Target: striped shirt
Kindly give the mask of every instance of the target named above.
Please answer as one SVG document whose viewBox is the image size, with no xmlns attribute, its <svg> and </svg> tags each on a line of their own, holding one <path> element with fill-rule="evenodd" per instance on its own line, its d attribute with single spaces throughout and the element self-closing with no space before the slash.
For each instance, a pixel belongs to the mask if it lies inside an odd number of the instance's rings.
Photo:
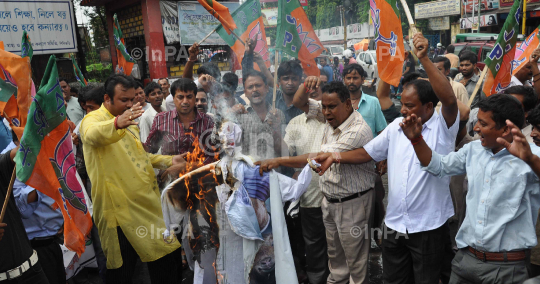
<svg viewBox="0 0 540 284">
<path fill-rule="evenodd" d="M 210 137 L 214 124 L 212 118 L 206 114 L 197 111 L 196 116 L 194 121 L 190 122 L 189 130 L 186 132 L 179 118 L 176 110 L 159 113 L 155 116 L 150 133 L 145 143 L 145 145 L 150 153 L 156 153 L 161 148 L 162 155 L 176 155 L 188 152 L 193 152 L 194 148 L 193 143 L 197 137 L 202 148 L 205 152 L 206 158 L 204 162 L 206 164 L 214 161 L 215 146 L 211 141 Z"/>
<path fill-rule="evenodd" d="M 310 153 L 315 153 L 320 152 L 322 142 L 323 132 L 325 125 L 324 120 L 320 121 L 314 118 L 309 117 L 304 113 L 292 119 L 287 126 L 284 140 L 287 144 L 291 156 L 298 156 Z M 308 187 L 306 192 L 301 197 L 300 202 L 300 206 L 304 208 L 312 208 L 321 207 L 323 195 L 320 190 L 319 179 L 319 175 L 314 174 Z M 299 171 L 302 169 L 297 169 L 295 170 Z"/>
<path fill-rule="evenodd" d="M 271 115 L 270 111 L 271 105 L 267 104 L 268 110 L 269 110 L 263 122 L 250 105 L 246 109 L 247 113 L 238 115 L 238 123 L 242 130 L 242 135 L 241 144 L 243 153 L 249 156 L 255 161 L 270 159 L 282 156 L 282 153 L 275 153 L 274 146 L 274 140 L 272 128 L 268 122 Z M 284 113 L 277 108 L 277 114 L 280 118 L 282 124 L 284 127 L 285 118 Z"/>
<path fill-rule="evenodd" d="M 327 198 L 343 198 L 359 192 L 362 192 L 374 187 L 376 175 L 374 169 L 375 163 L 372 161 L 362 164 L 333 164 L 325 174 L 320 177 L 320 184 L 321 190 Z M 323 129 L 323 133 L 321 152 L 344 152 L 360 148 L 367 144 L 373 137 L 371 129 L 364 120 L 359 112 L 353 111 L 351 115 L 338 127 L 335 129 L 327 123 Z M 320 116 L 322 113 L 321 103 L 310 99 L 309 104 L 309 114 Z"/>
</svg>

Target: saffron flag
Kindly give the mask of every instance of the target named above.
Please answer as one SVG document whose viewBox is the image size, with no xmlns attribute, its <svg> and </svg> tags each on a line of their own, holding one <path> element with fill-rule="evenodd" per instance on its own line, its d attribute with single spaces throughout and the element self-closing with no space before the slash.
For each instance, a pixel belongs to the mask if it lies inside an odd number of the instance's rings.
<svg viewBox="0 0 540 284">
<path fill-rule="evenodd" d="M 522 14 L 522 1 L 515 1 L 511 9 L 494 46 L 492 50 L 488 55 L 484 62 L 486 64 L 484 68 L 488 68 L 483 89 L 484 94 L 487 96 L 494 94 L 499 93 L 508 87 L 511 81 L 512 73 L 512 62 L 515 58 L 516 50 L 517 37 L 519 33 L 519 25 Z"/>
<path fill-rule="evenodd" d="M 271 64 L 270 61 L 269 52 L 266 40 L 266 36 L 260 4 L 258 0 L 247 0 L 233 12 L 232 17 L 237 24 L 237 28 L 234 31 L 244 43 L 249 37 L 257 42 L 254 52 L 260 54 L 265 61 L 268 68 Z M 216 30 L 216 31 L 231 48 L 234 52 L 239 62 L 242 62 L 245 51 L 245 47 L 235 36 L 229 35 L 224 27 L 220 25 Z M 253 66 L 257 69 L 258 66 Z"/>
<path fill-rule="evenodd" d="M 23 58 L 0 48 L 0 115 L 8 120 L 17 137 L 21 138 L 27 120 L 27 116 L 31 102 L 31 92 L 32 82 L 31 78 L 30 57 Z M 4 46 L 1 41 L 0 46 Z"/>
<path fill-rule="evenodd" d="M 219 20 L 221 24 L 224 28 L 227 34 L 231 34 L 231 31 L 237 28 L 234 20 L 227 7 L 221 4 L 214 0 L 198 0 L 199 3 L 211 14 L 218 20 Z"/>
<path fill-rule="evenodd" d="M 311 24 L 298 0 L 278 1 L 278 13 L 275 49 L 280 50 L 293 57 L 297 58 L 301 61 L 305 74 L 312 76 L 320 76 L 320 71 L 316 66 L 315 58 L 321 54 L 324 48 L 314 31 Z"/>
<path fill-rule="evenodd" d="M 21 48 L 21 57 L 29 57 L 31 61 L 32 60 L 33 54 L 33 47 L 32 47 L 30 39 L 26 31 L 23 31 L 22 41 Z"/>
<path fill-rule="evenodd" d="M 66 247 L 80 255 L 85 251 L 85 238 L 88 234 L 92 226 L 92 220 L 84 196 L 83 189 L 77 176 L 70 129 L 68 124 L 64 100 L 60 85 L 55 55 L 52 55 L 49 60 L 39 89 L 31 105 L 27 123 L 20 143 L 20 147 L 15 158 L 18 179 L 30 186 L 35 188 L 55 200 L 55 204 L 61 209 L 64 219 L 64 243 Z"/>
<path fill-rule="evenodd" d="M 128 76 L 131 75 L 132 70 L 135 63 L 135 61 L 128 52 L 125 45 L 125 40 L 124 40 L 120 25 L 117 18 L 117 14 L 114 14 L 113 31 L 113 35 L 116 47 L 118 64 L 116 68 L 116 73 L 122 73 Z"/>
<path fill-rule="evenodd" d="M 88 84 L 77 63 L 73 54 L 71 54 L 72 63 L 76 79 L 80 83 L 83 88 L 87 86 Z"/>
<path fill-rule="evenodd" d="M 538 48 L 540 43 L 540 37 L 539 28 L 537 28 L 528 36 L 526 40 L 521 43 L 516 49 L 515 58 L 512 62 L 512 75 L 514 75 L 524 66 L 529 62 L 530 57 L 534 51 L 534 50 Z"/>
<path fill-rule="evenodd" d="M 377 44 L 377 48 L 376 52 L 378 73 L 381 80 L 389 84 L 398 87 L 402 76 L 405 49 L 404 47 L 401 23 L 400 12 L 397 5 L 398 0 L 370 0 L 370 17 L 374 27 L 375 33 L 375 40 Z"/>
</svg>

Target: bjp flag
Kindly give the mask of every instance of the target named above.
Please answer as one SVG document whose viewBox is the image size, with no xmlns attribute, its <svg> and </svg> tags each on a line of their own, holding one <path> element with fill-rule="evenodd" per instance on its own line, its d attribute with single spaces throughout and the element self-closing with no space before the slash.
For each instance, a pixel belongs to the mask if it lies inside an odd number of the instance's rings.
<svg viewBox="0 0 540 284">
<path fill-rule="evenodd" d="M 31 76 L 30 57 L 22 57 L 6 51 L 0 48 L 0 115 L 8 120 L 17 137 L 21 138 L 27 120 L 27 116 L 30 106 L 32 100 L 31 96 L 32 84 Z M 1 41 L 0 46 L 4 46 Z"/>
<path fill-rule="evenodd" d="M 80 179 L 77 176 L 70 129 L 67 119 L 66 108 L 60 84 L 56 62 L 56 58 L 53 54 L 49 60 L 39 89 L 30 107 L 28 122 L 25 126 L 23 134 L 20 140 L 20 147 L 15 157 L 17 176 L 19 180 L 45 194 L 55 200 L 55 207 L 61 209 L 64 220 L 64 243 L 66 247 L 80 255 L 85 251 L 85 238 L 89 233 L 92 226 L 92 221 L 86 201 Z"/>
<path fill-rule="evenodd" d="M 309 76 L 319 76 L 320 72 L 314 60 L 318 56 L 322 53 L 324 47 L 315 33 L 311 24 L 304 10 L 298 0 L 278 1 L 278 13 L 276 37 L 276 49 L 280 50 L 293 57 L 297 58 L 301 61 L 305 74 Z"/>
<path fill-rule="evenodd" d="M 389 84 L 398 87 L 402 76 L 404 57 L 404 47 L 401 23 L 400 12 L 397 7 L 398 0 L 370 0 L 370 16 L 374 26 L 375 34 L 375 40 L 377 43 L 377 51 L 376 49 L 378 71 L 380 79 Z"/>
<path fill-rule="evenodd" d="M 537 28 L 528 36 L 526 40 L 521 43 L 516 49 L 515 58 L 512 62 L 512 75 L 514 75 L 524 66 L 529 62 L 530 57 L 534 51 L 534 50 L 538 48 L 540 43 L 540 37 L 539 28 Z"/>
<path fill-rule="evenodd" d="M 266 40 L 266 36 L 260 4 L 258 0 L 248 0 L 236 9 L 232 14 L 233 19 L 238 23 L 237 27 L 234 31 L 244 43 L 249 38 L 257 42 L 254 51 L 254 52 L 260 54 L 265 62 L 266 66 L 270 68 L 269 52 Z M 229 35 L 224 27 L 220 25 L 216 30 L 216 31 L 220 36 L 231 48 L 234 52 L 239 62 L 242 62 L 245 51 L 245 46 L 234 35 Z M 253 67 L 258 70 L 258 65 Z"/>
<path fill-rule="evenodd" d="M 219 20 L 229 35 L 231 31 L 237 28 L 232 16 L 230 13 L 228 8 L 214 0 L 198 0 L 199 3 L 211 14 L 218 20 Z"/>
<path fill-rule="evenodd" d="M 132 70 L 135 63 L 135 61 L 127 51 L 127 50 L 119 22 L 116 14 L 112 17 L 114 18 L 113 27 L 113 35 L 115 43 L 117 54 L 118 63 L 116 73 L 122 73 L 128 76 L 131 75 Z"/>
<path fill-rule="evenodd" d="M 519 25 L 522 13 L 521 7 L 522 1 L 515 1 L 503 26 L 495 44 L 492 50 L 488 55 L 484 62 L 486 64 L 484 68 L 488 68 L 487 71 L 483 91 L 486 96 L 502 92 L 505 89 L 509 87 L 512 76 L 512 64 L 515 58 L 516 50 L 517 37 L 519 33 Z"/>
</svg>

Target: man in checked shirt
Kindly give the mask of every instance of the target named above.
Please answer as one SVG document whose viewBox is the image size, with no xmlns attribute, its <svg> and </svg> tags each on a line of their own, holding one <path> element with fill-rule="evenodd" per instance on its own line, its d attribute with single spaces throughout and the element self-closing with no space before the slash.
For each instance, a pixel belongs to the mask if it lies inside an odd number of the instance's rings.
<svg viewBox="0 0 540 284">
<path fill-rule="evenodd" d="M 160 113 L 156 115 L 149 135 L 145 143 L 148 152 L 155 153 L 161 148 L 162 155 L 176 155 L 183 154 L 187 152 L 193 152 L 195 139 L 199 139 L 199 144 L 205 155 L 204 165 L 214 161 L 214 144 L 210 142 L 210 137 L 214 124 L 212 118 L 207 114 L 200 112 L 196 109 L 196 100 L 197 86 L 191 79 L 181 78 L 174 82 L 170 89 L 176 108 L 173 110 Z"/>
</svg>

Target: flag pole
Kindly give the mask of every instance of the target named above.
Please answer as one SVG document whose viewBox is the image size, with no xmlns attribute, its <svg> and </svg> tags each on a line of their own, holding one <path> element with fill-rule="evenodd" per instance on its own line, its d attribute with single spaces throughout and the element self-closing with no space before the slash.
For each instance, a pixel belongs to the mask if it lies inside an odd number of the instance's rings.
<svg viewBox="0 0 540 284">
<path fill-rule="evenodd" d="M 481 85 L 482 85 L 482 81 L 483 81 L 488 69 L 488 65 L 484 66 L 484 69 L 481 74 L 477 82 L 474 90 L 471 97 L 470 98 L 468 104 L 469 109 L 471 105 L 479 90 Z"/>
<path fill-rule="evenodd" d="M 417 33 L 417 30 L 413 19 L 408 6 L 406 2 L 406 0 L 400 0 L 407 17 L 410 27 L 412 31 L 413 35 Z M 415 48 L 413 44 L 412 43 L 412 37 L 410 40 L 410 44 L 412 48 Z M 422 48 L 418 49 L 420 50 L 424 49 Z"/>
<path fill-rule="evenodd" d="M 14 167 L 13 171 L 9 185 L 4 202 L 0 215 L 0 224 L 3 221 L 7 207 L 8 201 L 9 203 L 10 196 L 12 192 L 15 179 L 16 175 L 16 167 Z"/>
<path fill-rule="evenodd" d="M 213 34 L 216 30 L 215 28 L 214 30 L 213 30 L 202 39 L 198 44 L 199 45 L 200 45 Z"/>
<path fill-rule="evenodd" d="M 277 91 L 277 77 L 278 59 L 279 54 L 277 49 L 275 49 L 275 55 L 274 66 L 274 70 L 276 70 L 273 76 L 274 77 L 273 88 L 273 107 L 275 110 Z"/>
<path fill-rule="evenodd" d="M 239 40 L 241 44 L 245 46 L 245 44 L 243 40 L 233 31 L 231 29 L 231 33 Z"/>
</svg>

